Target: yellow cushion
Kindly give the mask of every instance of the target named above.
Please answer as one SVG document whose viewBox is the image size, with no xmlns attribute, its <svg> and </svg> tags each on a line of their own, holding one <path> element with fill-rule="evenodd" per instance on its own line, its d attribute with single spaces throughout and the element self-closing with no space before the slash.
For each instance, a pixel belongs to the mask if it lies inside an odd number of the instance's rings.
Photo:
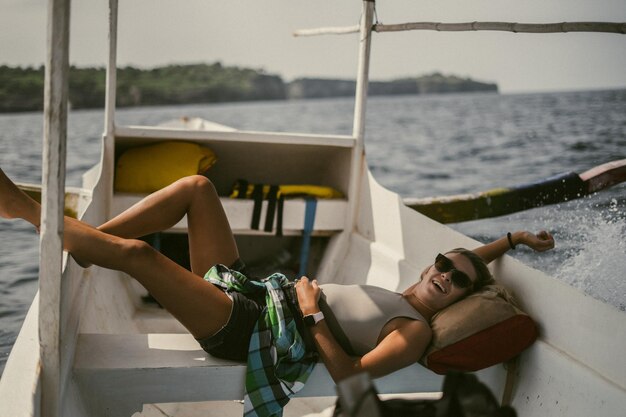
<svg viewBox="0 0 626 417">
<path fill-rule="evenodd" d="M 127 150 L 119 157 L 116 165 L 115 182 L 115 192 L 148 193 L 153 192 L 166 186 L 183 177 L 206 172 L 217 160 L 214 153 L 209 149 L 195 143 L 172 141 L 151 145 L 135 147 Z"/>
</svg>

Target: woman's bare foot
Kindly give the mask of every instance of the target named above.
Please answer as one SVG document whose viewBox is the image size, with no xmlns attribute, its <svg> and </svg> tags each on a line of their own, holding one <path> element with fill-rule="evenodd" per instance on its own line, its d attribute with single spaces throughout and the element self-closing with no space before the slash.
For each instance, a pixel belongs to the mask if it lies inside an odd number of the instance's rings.
<svg viewBox="0 0 626 417">
<path fill-rule="evenodd" d="M 4 172 L 0 168 L 0 217 L 8 219 L 21 218 L 31 223 L 37 228 L 39 228 L 40 216 L 40 205 L 24 193 L 6 176 Z"/>
<path fill-rule="evenodd" d="M 0 168 L 0 217 L 8 219 L 21 218 L 31 223 L 39 233 L 40 221 L 40 205 L 23 192 L 8 178 L 4 172 Z M 72 256 L 81 267 L 86 268 L 90 267 L 92 264 Z"/>
</svg>

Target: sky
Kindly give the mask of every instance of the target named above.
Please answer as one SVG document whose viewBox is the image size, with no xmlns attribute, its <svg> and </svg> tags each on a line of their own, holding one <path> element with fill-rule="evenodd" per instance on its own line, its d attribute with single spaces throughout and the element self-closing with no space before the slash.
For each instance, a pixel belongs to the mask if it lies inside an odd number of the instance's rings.
<svg viewBox="0 0 626 417">
<path fill-rule="evenodd" d="M 121 0 L 120 7 L 118 65 L 148 68 L 170 64 L 211 63 L 218 61 L 224 65 L 250 67 L 279 75 L 287 81 L 300 77 L 351 78 L 356 77 L 358 34 L 296 38 L 291 35 L 297 29 L 331 26 L 351 26 L 358 23 L 361 13 L 361 1 L 352 0 Z M 516 34 L 505 32 L 414 32 L 374 34 L 370 78 L 376 80 L 418 76 L 435 72 L 497 83 L 503 93 L 621 88 L 626 88 L 626 35 L 587 33 L 553 34 Z M 468 21 L 508 21 L 524 23 L 543 23 L 569 21 L 603 21 L 626 22 L 626 0 L 377 0 L 377 19 L 385 24 L 424 21 L 459 22 Z M 44 63 L 46 52 L 46 0 L 0 0 L 0 65 L 19 66 L 38 66 Z M 79 66 L 104 66 L 107 59 L 108 0 L 74 0 L 72 4 L 70 36 L 70 63 Z"/>
</svg>

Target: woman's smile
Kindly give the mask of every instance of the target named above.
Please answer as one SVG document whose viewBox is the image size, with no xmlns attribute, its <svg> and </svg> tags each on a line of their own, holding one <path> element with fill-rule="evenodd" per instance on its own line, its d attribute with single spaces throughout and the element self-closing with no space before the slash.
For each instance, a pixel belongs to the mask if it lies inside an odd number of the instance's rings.
<svg viewBox="0 0 626 417">
<path fill-rule="evenodd" d="M 446 294 L 449 292 L 448 291 L 445 287 L 445 285 L 443 281 L 439 278 L 435 277 L 431 279 L 431 283 L 441 292 L 444 294 Z"/>
</svg>

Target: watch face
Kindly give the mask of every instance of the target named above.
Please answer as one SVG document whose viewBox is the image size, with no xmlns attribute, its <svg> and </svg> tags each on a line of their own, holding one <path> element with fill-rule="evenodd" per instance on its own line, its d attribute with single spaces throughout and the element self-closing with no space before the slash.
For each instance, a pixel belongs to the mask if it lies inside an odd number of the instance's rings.
<svg viewBox="0 0 626 417">
<path fill-rule="evenodd" d="M 313 316 L 311 315 L 307 315 L 309 316 L 304 316 L 304 322 L 306 326 L 311 326 L 315 325 L 316 322 Z"/>
<path fill-rule="evenodd" d="M 324 316 L 322 312 L 317 312 L 317 313 L 309 315 L 303 317 L 305 325 L 310 327 L 314 325 L 324 318 Z"/>
</svg>

